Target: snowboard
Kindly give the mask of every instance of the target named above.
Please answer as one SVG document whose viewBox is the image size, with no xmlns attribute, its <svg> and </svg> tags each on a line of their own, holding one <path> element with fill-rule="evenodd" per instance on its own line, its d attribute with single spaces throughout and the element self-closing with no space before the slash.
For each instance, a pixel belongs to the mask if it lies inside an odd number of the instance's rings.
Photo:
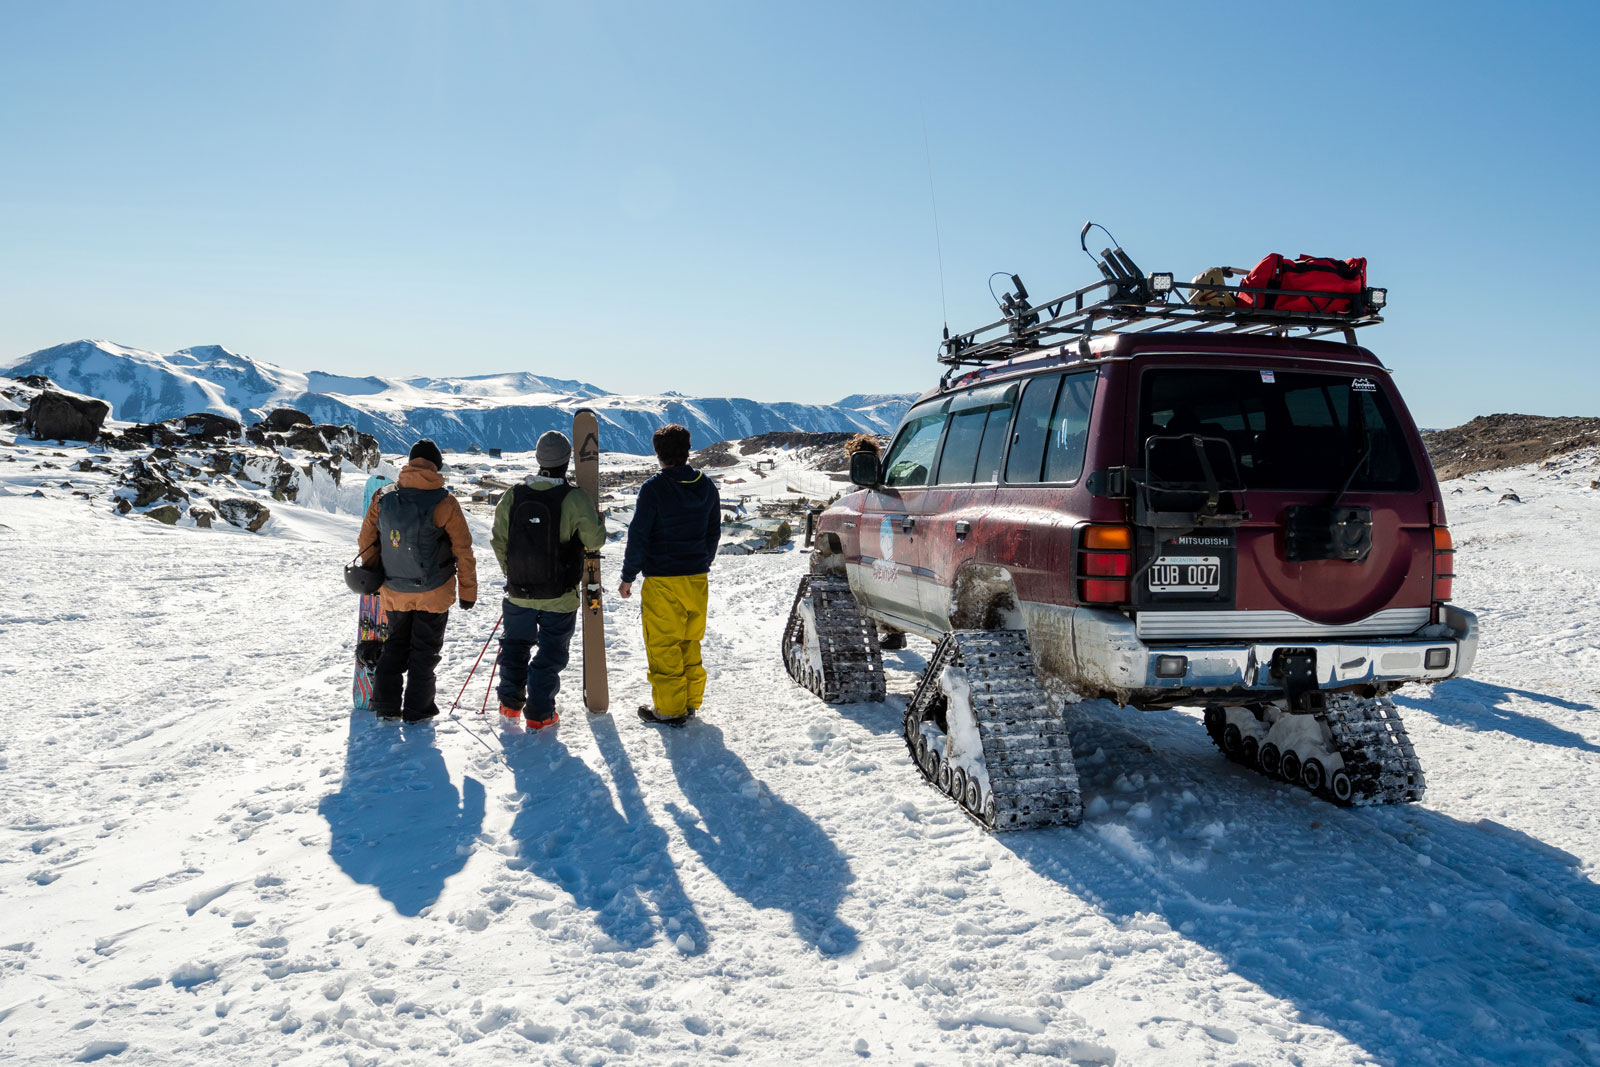
<svg viewBox="0 0 1600 1067">
<path fill-rule="evenodd" d="M 360 596 L 354 678 L 352 690 L 354 710 L 371 710 L 371 700 L 376 659 L 371 653 L 386 637 L 386 620 L 379 593 Z M 364 491 L 363 517 L 370 510 L 372 499 L 380 489 L 389 484 L 389 479 L 378 474 L 368 478 Z M 364 646 L 369 654 L 363 657 Z"/>
<path fill-rule="evenodd" d="M 601 559 L 599 551 L 586 551 L 580 594 L 580 612 L 582 616 L 582 671 L 584 704 L 592 714 L 606 713 L 609 706 L 608 679 L 606 669 L 603 607 L 601 597 Z M 574 477 L 577 485 L 598 509 L 600 500 L 598 463 L 600 456 L 597 415 L 592 409 L 580 408 L 574 414 L 572 436 L 575 452 Z"/>
</svg>

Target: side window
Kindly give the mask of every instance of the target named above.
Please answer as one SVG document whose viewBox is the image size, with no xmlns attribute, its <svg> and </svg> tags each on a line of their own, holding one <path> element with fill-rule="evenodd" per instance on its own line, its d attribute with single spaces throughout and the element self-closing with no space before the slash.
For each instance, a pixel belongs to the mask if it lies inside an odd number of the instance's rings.
<svg viewBox="0 0 1600 1067">
<path fill-rule="evenodd" d="M 997 462 L 1015 391 L 1011 386 L 980 388 L 955 398 L 950 403 L 949 427 L 946 432 L 937 475 L 938 484 L 962 484 L 997 481 Z M 981 454 L 987 444 L 992 453 L 986 462 Z"/>
<path fill-rule="evenodd" d="M 1044 452 L 1049 439 L 1051 417 L 1061 379 L 1060 374 L 1036 378 L 1029 382 L 1023 392 L 1013 430 L 1011 447 L 1006 466 L 1006 482 L 1039 482 Z"/>
<path fill-rule="evenodd" d="M 981 483 L 990 483 L 999 481 L 1000 464 L 1016 398 L 1016 388 L 1008 389 L 999 405 L 990 409 L 978 454 L 973 481 Z"/>
<path fill-rule="evenodd" d="M 945 420 L 943 405 L 908 421 L 893 445 L 884 467 L 885 471 L 884 484 L 888 486 L 920 486 L 928 483 Z"/>
<path fill-rule="evenodd" d="M 983 408 L 960 412 L 949 417 L 949 426 L 940 460 L 937 480 L 941 484 L 971 483 L 976 459 L 989 411 Z"/>
<path fill-rule="evenodd" d="M 1098 375 L 1090 372 L 1069 375 L 1064 378 L 1051 421 L 1049 438 L 1044 461 L 1043 480 L 1047 482 L 1073 482 L 1081 475 L 1085 454 L 1089 421 Z"/>
</svg>

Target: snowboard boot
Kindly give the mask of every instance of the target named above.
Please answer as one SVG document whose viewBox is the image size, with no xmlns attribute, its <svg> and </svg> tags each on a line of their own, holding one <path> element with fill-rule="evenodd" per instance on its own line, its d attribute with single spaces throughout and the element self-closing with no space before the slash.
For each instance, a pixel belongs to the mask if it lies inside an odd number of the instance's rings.
<svg viewBox="0 0 1600 1067">
<path fill-rule="evenodd" d="M 404 715 L 404 721 L 409 724 L 414 724 L 427 721 L 434 718 L 440 713 L 436 703 L 431 703 L 428 709 L 419 714 L 413 715 Z"/>
<path fill-rule="evenodd" d="M 523 717 L 521 708 L 509 705 L 502 699 L 499 708 L 499 712 L 506 724 L 515 724 L 520 725 Z"/>
<path fill-rule="evenodd" d="M 662 725 L 678 728 L 685 726 L 691 717 L 692 712 L 674 716 L 661 715 L 648 705 L 643 705 L 638 708 L 638 715 L 641 720 L 651 724 Z"/>
<path fill-rule="evenodd" d="M 537 730 L 556 725 L 559 720 L 559 714 L 552 709 L 546 718 L 538 719 L 533 716 L 538 713 L 529 712 L 525 717 L 529 729 Z"/>
<path fill-rule="evenodd" d="M 906 633 L 899 631 L 885 630 L 880 637 L 880 649 L 886 651 L 896 651 L 906 649 Z"/>
</svg>

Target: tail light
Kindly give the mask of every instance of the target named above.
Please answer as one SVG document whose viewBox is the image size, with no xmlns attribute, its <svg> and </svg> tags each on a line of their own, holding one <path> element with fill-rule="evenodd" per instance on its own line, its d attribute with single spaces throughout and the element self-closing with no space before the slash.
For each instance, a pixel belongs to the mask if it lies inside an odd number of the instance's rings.
<svg viewBox="0 0 1600 1067">
<path fill-rule="evenodd" d="M 1450 599 L 1452 595 L 1454 572 L 1454 558 L 1455 552 L 1451 535 L 1447 527 L 1437 526 L 1433 528 L 1433 555 L 1434 565 L 1433 600 L 1442 602 Z"/>
<path fill-rule="evenodd" d="M 1081 528 L 1077 572 L 1078 600 L 1086 604 L 1124 604 L 1130 601 L 1130 582 L 1133 560 L 1133 536 L 1130 527 L 1117 525 L 1088 525 Z"/>
</svg>

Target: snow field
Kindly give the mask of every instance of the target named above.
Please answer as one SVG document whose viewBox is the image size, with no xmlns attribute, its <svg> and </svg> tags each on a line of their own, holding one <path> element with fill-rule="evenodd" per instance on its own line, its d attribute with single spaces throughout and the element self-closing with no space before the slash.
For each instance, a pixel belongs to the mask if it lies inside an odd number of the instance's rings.
<svg viewBox="0 0 1600 1067">
<path fill-rule="evenodd" d="M 503 738 L 475 717 L 493 648 L 465 696 L 461 724 L 393 728 L 348 710 L 355 602 L 338 577 L 355 535 L 355 517 L 275 505 L 271 537 L 118 518 L 63 491 L 0 497 L 0 556 L 13 576 L 0 603 L 0 943 L 0 1055 L 10 1062 L 408 1064 L 461 1054 L 471 1063 L 625 1063 L 1576 1064 L 1600 1062 L 1600 835 L 1592 788 L 1600 758 L 1595 476 L 1592 455 L 1568 473 L 1522 469 L 1445 486 L 1459 552 L 1456 599 L 1481 613 L 1486 631 L 1475 678 L 1399 695 L 1430 784 L 1423 805 L 1345 811 L 1223 761 L 1192 712 L 1139 714 L 1095 700 L 1068 707 L 1087 810 L 1083 827 L 989 837 L 919 779 L 897 734 L 902 710 L 930 645 L 887 654 L 891 694 L 885 704 L 825 707 L 785 678 L 777 648 L 804 555 L 720 557 L 713 572 L 704 718 L 679 732 L 646 726 L 631 715 L 648 698 L 636 600 L 607 599 L 614 715 L 587 717 L 572 664 L 556 730 Z M 470 508 L 485 591 L 475 612 L 453 612 L 440 678 L 441 705 L 454 696 L 495 621 L 486 509 Z M 0 466 L 0 488 L 23 494 L 50 474 Z M 621 553 L 606 550 L 608 589 Z"/>
</svg>

